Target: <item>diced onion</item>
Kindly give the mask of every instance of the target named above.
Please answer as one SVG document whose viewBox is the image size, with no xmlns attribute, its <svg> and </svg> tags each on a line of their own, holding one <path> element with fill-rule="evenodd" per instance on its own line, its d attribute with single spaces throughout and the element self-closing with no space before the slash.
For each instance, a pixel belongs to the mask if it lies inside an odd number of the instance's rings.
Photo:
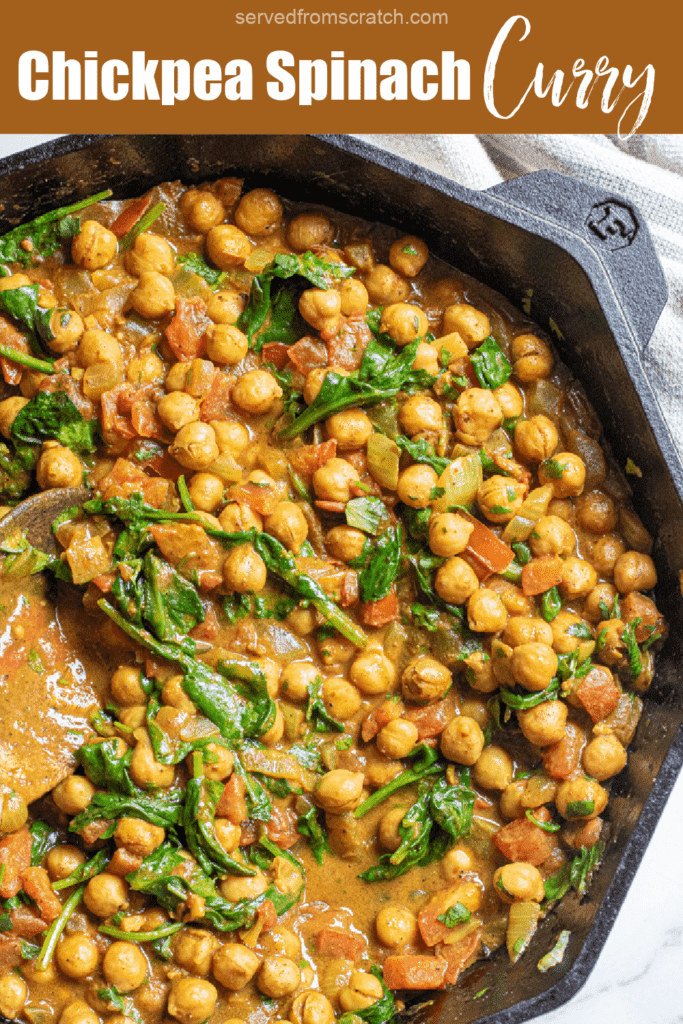
<svg viewBox="0 0 683 1024">
<path fill-rule="evenodd" d="M 553 484 L 547 484 L 531 491 L 512 520 L 507 524 L 503 533 L 503 540 L 508 544 L 527 540 L 539 520 L 546 515 L 549 504 L 553 496 Z"/>
<path fill-rule="evenodd" d="M 369 472 L 379 485 L 391 490 L 396 490 L 398 485 L 399 465 L 399 450 L 396 442 L 380 433 L 372 433 L 367 441 L 367 459 Z"/>
<path fill-rule="evenodd" d="M 510 908 L 506 941 L 508 952 L 511 962 L 515 963 L 527 947 L 537 927 L 541 912 L 541 906 L 534 901 L 520 901 L 511 904 Z"/>
<path fill-rule="evenodd" d="M 468 506 L 473 500 L 479 487 L 483 481 L 483 472 L 479 454 L 476 452 L 462 458 L 455 458 L 438 479 L 436 487 L 444 489 L 444 493 L 432 502 L 432 508 L 437 512 L 444 512 L 454 506 Z"/>
<path fill-rule="evenodd" d="M 87 398 L 98 401 L 104 393 L 122 383 L 123 377 L 122 365 L 118 362 L 108 361 L 99 361 L 87 367 L 84 372 L 82 383 L 83 391 Z"/>
</svg>

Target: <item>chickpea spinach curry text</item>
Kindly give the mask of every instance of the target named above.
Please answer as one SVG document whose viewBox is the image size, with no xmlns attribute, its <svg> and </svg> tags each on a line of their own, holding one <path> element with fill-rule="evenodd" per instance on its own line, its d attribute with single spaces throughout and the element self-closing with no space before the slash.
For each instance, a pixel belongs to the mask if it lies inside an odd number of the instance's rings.
<svg viewBox="0 0 683 1024">
<path fill-rule="evenodd" d="M 656 582 L 649 535 L 628 505 L 628 486 L 599 445 L 600 427 L 581 390 L 531 323 L 493 293 L 430 257 L 422 240 L 327 211 L 285 206 L 272 191 L 224 179 L 197 189 L 165 184 L 137 202 L 85 202 L 26 224 L 0 239 L 0 362 L 6 386 L 0 406 L 0 487 L 8 506 L 36 487 L 90 486 L 92 498 L 54 523 L 60 556 L 47 559 L 17 536 L 4 545 L 5 588 L 31 606 L 31 573 L 48 568 L 62 592 L 81 588 L 89 643 L 112 665 L 107 701 L 76 749 L 75 770 L 29 809 L 21 793 L 3 788 L 0 824 L 0 1011 L 4 1018 L 79 1024 L 174 1019 L 179 1022 L 385 1023 L 407 991 L 448 987 L 472 961 L 505 943 L 513 962 L 522 954 L 546 908 L 573 887 L 582 894 L 605 845 L 609 779 L 622 771 L 652 673 L 652 646 L 667 628 L 648 592 Z M 561 960 L 564 935 L 539 968 Z M 6 660 L 18 634 L 3 633 Z"/>
</svg>

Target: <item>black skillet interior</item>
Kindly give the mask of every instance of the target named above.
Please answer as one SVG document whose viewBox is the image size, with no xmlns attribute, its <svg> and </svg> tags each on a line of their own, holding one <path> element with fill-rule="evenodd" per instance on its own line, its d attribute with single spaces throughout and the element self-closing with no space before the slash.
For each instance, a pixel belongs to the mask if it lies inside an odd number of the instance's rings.
<svg viewBox="0 0 683 1024">
<path fill-rule="evenodd" d="M 502 951 L 470 969 L 453 992 L 439 994 L 431 1005 L 415 1008 L 416 1020 L 515 1024 L 562 1005 L 583 984 L 600 952 L 683 761 L 681 679 L 681 595 L 677 571 L 683 568 L 683 470 L 640 360 L 665 300 L 667 288 L 641 216 L 627 201 L 554 174 L 530 175 L 483 193 L 469 191 L 433 173 L 345 136 L 141 136 L 72 136 L 0 161 L 0 232 L 39 213 L 110 186 L 117 198 L 131 197 L 166 179 L 196 182 L 232 173 L 245 176 L 249 187 L 264 183 L 293 200 L 322 203 L 423 236 L 434 253 L 494 288 L 518 305 L 532 293 L 532 317 L 547 329 L 551 318 L 562 334 L 556 343 L 564 360 L 584 384 L 620 466 L 630 457 L 642 470 L 642 479 L 632 478 L 635 505 L 650 530 L 657 535 L 658 602 L 672 626 L 625 771 L 615 782 L 609 806 L 610 835 L 601 869 L 583 900 L 571 895 L 545 919 L 525 956 L 513 968 Z M 563 964 L 543 975 L 535 966 L 564 928 L 572 932 Z"/>
</svg>

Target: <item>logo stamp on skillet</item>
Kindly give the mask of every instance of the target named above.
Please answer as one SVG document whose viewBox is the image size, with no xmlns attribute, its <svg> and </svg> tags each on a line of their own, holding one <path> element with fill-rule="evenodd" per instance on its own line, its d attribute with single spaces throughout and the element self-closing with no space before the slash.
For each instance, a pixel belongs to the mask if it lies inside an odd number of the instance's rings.
<svg viewBox="0 0 683 1024">
<path fill-rule="evenodd" d="M 614 200 L 608 200 L 593 206 L 585 224 L 601 243 L 608 249 L 612 251 L 625 247 L 631 244 L 635 238 L 638 228 L 638 223 L 632 209 L 624 203 Z"/>
</svg>

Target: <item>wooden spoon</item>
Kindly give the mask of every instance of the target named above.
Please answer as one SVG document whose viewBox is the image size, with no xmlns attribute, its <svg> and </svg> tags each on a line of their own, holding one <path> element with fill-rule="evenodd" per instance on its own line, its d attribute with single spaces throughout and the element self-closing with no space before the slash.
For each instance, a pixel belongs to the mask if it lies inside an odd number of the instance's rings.
<svg viewBox="0 0 683 1024">
<path fill-rule="evenodd" d="M 74 770 L 74 753 L 90 730 L 88 725 L 91 715 L 102 706 L 108 675 L 92 622 L 83 610 L 80 595 L 60 591 L 60 605 L 56 605 L 53 582 L 46 573 L 31 577 L 0 577 L 0 772 L 0 784 L 10 785 L 29 803 L 47 792 Z M 92 496 L 85 488 L 47 490 L 22 502 L 0 520 L 0 543 L 25 535 L 32 545 L 52 555 L 57 551 L 51 524 L 60 513 Z"/>
</svg>

